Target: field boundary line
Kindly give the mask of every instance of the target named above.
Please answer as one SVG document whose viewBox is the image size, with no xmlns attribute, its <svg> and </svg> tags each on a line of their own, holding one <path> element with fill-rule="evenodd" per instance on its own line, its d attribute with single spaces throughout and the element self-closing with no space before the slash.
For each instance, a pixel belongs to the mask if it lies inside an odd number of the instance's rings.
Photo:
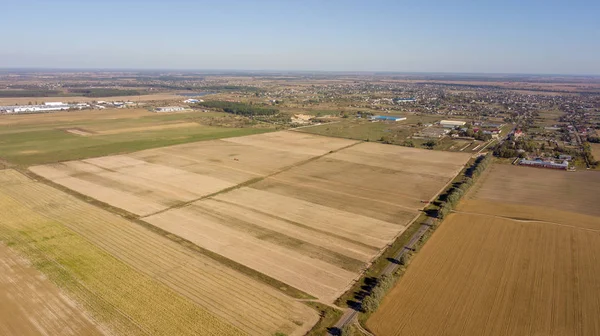
<svg viewBox="0 0 600 336">
<path fill-rule="evenodd" d="M 576 229 L 592 232 L 600 232 L 600 229 L 596 229 L 580 227 L 575 226 L 571 225 L 553 222 L 544 220 L 530 219 L 525 218 L 521 219 L 504 216 L 491 214 L 480 213 L 476 212 L 472 212 L 457 210 L 452 210 L 453 213 L 462 214 L 483 216 L 504 219 L 524 223 L 541 223 Z"/>
<path fill-rule="evenodd" d="M 309 158 L 287 166 L 269 174 L 251 179 L 233 186 L 220 190 L 216 192 L 193 199 L 161 210 L 153 213 L 137 217 L 141 219 L 160 214 L 173 209 L 182 208 L 201 200 L 211 198 L 218 195 L 242 188 L 259 182 L 271 177 L 282 173 L 294 168 L 310 163 L 326 156 L 362 143 L 362 141 L 357 141 L 351 144 L 328 152 L 320 155 Z"/>
</svg>

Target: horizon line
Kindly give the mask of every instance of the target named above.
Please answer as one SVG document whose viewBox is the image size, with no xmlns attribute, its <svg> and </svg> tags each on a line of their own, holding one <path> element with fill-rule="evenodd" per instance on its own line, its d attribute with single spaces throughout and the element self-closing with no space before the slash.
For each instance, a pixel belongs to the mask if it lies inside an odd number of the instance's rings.
<svg viewBox="0 0 600 336">
<path fill-rule="evenodd" d="M 506 76 L 542 76 L 547 77 L 554 76 L 577 77 L 600 77 L 600 73 L 596 74 L 543 73 L 498 72 L 457 72 L 435 71 L 406 71 L 384 70 L 303 70 L 267 69 L 215 69 L 171 68 L 147 68 L 91 67 L 0 67 L 0 71 L 65 71 L 84 72 L 82 71 L 107 72 L 154 72 L 158 71 L 173 72 L 219 72 L 266 73 L 284 73 L 323 74 L 382 74 L 405 75 L 483 75 Z"/>
</svg>

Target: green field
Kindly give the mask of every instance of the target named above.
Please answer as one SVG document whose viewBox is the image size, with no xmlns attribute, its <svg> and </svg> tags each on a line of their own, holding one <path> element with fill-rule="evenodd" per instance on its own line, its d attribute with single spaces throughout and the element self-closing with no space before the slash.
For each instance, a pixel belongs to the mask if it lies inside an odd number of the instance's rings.
<svg viewBox="0 0 600 336">
<path fill-rule="evenodd" d="M 309 127 L 298 129 L 298 131 L 327 136 L 369 141 L 381 141 L 387 143 L 398 145 L 404 145 L 407 140 L 413 143 L 415 147 L 422 147 L 420 146 L 428 140 L 418 139 L 409 139 L 409 137 L 423 129 L 425 124 L 432 123 L 441 120 L 443 117 L 433 116 L 414 116 L 410 115 L 407 120 L 396 122 L 372 122 L 366 119 L 360 119 L 350 118 L 335 122 Z M 440 150 L 449 150 L 453 143 L 444 143 L 443 146 L 434 148 Z"/>
<path fill-rule="evenodd" d="M 19 165 L 24 166 L 108 155 L 197 141 L 262 133 L 274 130 L 263 125 L 245 125 L 238 119 L 218 113 L 188 113 L 163 115 L 148 113 L 148 115 L 110 119 L 78 118 L 82 112 L 72 112 L 75 116 L 74 120 L 67 120 L 63 117 L 54 119 L 48 115 L 40 115 L 40 120 L 31 114 L 25 120 L 18 120 L 14 123 L 6 123 L 7 119 L 15 116 L 0 116 L 0 122 L 5 121 L 4 125 L 0 125 L 0 159 Z M 78 129 L 97 133 L 90 136 L 84 136 L 71 133 L 67 129 Z M 116 134 L 101 134 L 110 131 L 117 132 Z M 174 128 L 167 128 L 174 125 Z"/>
</svg>

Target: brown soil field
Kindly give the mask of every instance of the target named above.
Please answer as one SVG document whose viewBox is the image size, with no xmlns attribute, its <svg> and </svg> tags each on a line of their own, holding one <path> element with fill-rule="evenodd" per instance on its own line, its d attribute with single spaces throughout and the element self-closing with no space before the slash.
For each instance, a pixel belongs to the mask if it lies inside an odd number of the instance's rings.
<svg viewBox="0 0 600 336">
<path fill-rule="evenodd" d="M 451 214 L 412 261 L 406 273 L 367 322 L 367 327 L 378 336 L 458 335 L 543 335 L 547 336 L 572 335 L 600 335 L 600 301 L 597 294 L 600 290 L 600 232 L 545 223 L 519 221 L 493 217 L 464 214 Z"/>
<path fill-rule="evenodd" d="M 81 307 L 68 297 L 58 288 L 33 267 L 23 258 L 0 242 L 0 335 L 14 335 L 27 336 L 40 335 L 91 336 L 104 334 L 90 319 Z"/>
<path fill-rule="evenodd" d="M 500 164 L 494 164 L 482 177 L 477 184 L 469 194 L 469 199 L 499 203 L 505 203 L 541 207 L 593 216 L 600 216 L 599 196 L 600 184 L 600 173 L 595 171 L 586 171 L 570 172 Z M 509 216 L 508 212 L 500 215 Z"/>
<path fill-rule="evenodd" d="M 127 101 L 136 102 L 143 102 L 167 100 L 182 100 L 186 98 L 178 95 L 162 93 L 164 94 L 156 94 L 132 96 L 101 97 L 35 97 L 13 98 L 0 98 L 0 105 L 26 105 L 30 102 L 36 102 L 41 105 L 45 102 L 79 102 L 106 101 L 119 101 L 123 102 Z"/>
<path fill-rule="evenodd" d="M 237 334 L 270 335 L 280 332 L 290 335 L 303 335 L 318 319 L 316 312 L 307 306 L 216 261 L 188 249 L 139 225 L 83 202 L 76 198 L 10 170 L 0 171 L 0 238 L 8 239 L 23 234 L 40 236 L 36 244 L 42 246 L 42 255 L 51 255 L 66 262 L 62 265 L 89 290 L 99 296 L 120 314 L 126 314 L 126 321 L 131 321 L 148 334 L 167 335 L 232 335 Z M 117 159 L 112 165 L 118 166 L 131 161 Z M 109 256 L 97 255 L 97 248 Z M 66 228 L 69 234 L 56 233 Z M 120 262 L 107 262 L 114 257 Z M 70 260 L 69 256 L 82 258 Z M 105 318 L 110 322 L 117 318 Z"/>
</svg>

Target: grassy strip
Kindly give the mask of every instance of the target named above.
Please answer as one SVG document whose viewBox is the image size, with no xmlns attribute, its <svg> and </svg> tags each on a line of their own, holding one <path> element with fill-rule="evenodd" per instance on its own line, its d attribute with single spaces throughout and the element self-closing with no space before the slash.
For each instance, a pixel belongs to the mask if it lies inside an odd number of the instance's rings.
<svg viewBox="0 0 600 336">
<path fill-rule="evenodd" d="M 305 336 L 319 336 L 326 335 L 329 327 L 333 325 L 340 319 L 343 314 L 342 311 L 326 305 L 316 302 L 308 301 L 304 303 L 313 308 L 319 312 L 321 318 L 317 323 Z"/>
</svg>

